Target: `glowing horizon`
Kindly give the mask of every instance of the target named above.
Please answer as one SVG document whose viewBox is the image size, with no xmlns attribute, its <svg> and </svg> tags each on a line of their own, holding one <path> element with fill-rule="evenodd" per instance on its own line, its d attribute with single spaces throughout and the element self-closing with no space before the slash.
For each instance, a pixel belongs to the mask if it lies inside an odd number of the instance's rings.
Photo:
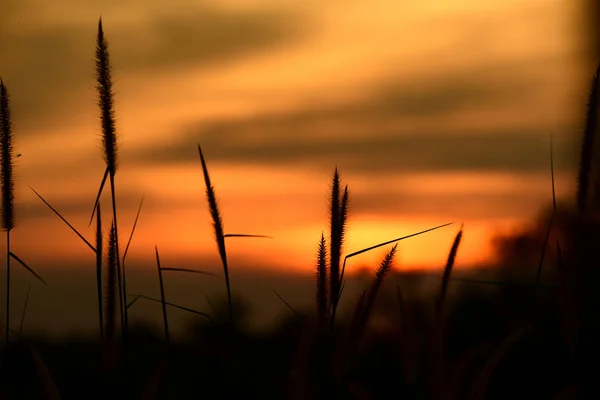
<svg viewBox="0 0 600 400">
<path fill-rule="evenodd" d="M 273 239 L 236 240 L 227 246 L 232 256 L 303 271 L 313 269 L 319 234 L 328 232 L 327 201 L 333 167 L 338 166 L 351 192 L 347 252 L 453 221 L 455 225 L 400 243 L 396 268 L 439 268 L 444 263 L 453 238 L 462 222 L 466 228 L 457 260 L 457 268 L 489 263 L 492 251 L 489 239 L 495 232 L 531 219 L 550 199 L 548 147 L 551 132 L 556 146 L 556 184 L 561 199 L 571 194 L 573 144 L 582 120 L 587 66 L 583 65 L 575 25 L 565 15 L 573 15 L 574 6 L 563 0 L 545 2 L 505 2 L 491 6 L 472 1 L 423 1 L 417 7 L 388 0 L 321 3 L 290 1 L 276 7 L 263 1 L 138 2 L 103 5 L 60 0 L 51 7 L 32 0 L 25 0 L 0 17 L 3 48 L 0 73 L 11 95 L 16 152 L 24 154 L 15 162 L 17 223 L 12 242 L 22 258 L 44 264 L 89 258 L 89 249 L 27 188 L 31 185 L 92 241 L 95 227 L 86 228 L 103 170 L 94 84 L 93 53 L 97 18 L 101 13 L 112 61 L 120 163 L 116 178 L 120 233 L 123 249 L 141 196 L 146 199 L 129 255 L 133 261 L 151 259 L 156 244 L 167 257 L 193 259 L 216 255 L 195 143 L 202 144 L 228 232 L 272 235 Z M 375 266 L 385 251 L 384 247 L 355 262 Z M 103 204 L 106 229 L 110 213 L 106 197 Z"/>
</svg>

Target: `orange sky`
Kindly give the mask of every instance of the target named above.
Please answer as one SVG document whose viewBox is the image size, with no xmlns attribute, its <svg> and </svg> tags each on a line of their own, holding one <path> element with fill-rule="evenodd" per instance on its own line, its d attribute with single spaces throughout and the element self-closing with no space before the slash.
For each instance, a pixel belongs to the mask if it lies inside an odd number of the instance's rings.
<svg viewBox="0 0 600 400">
<path fill-rule="evenodd" d="M 129 257 L 150 260 L 155 243 L 170 260 L 216 255 L 195 143 L 203 147 L 228 232 L 268 234 L 275 239 L 231 241 L 230 250 L 236 256 L 283 268 L 312 269 L 318 239 L 327 226 L 327 197 L 332 171 L 337 164 L 351 191 L 348 252 L 451 221 L 457 225 L 401 243 L 397 267 L 442 266 L 460 222 L 466 225 L 458 266 L 483 262 L 490 256 L 489 239 L 492 232 L 533 216 L 550 198 L 548 156 L 549 134 L 555 135 L 558 194 L 568 195 L 572 171 L 573 139 L 578 136 L 589 70 L 581 61 L 573 3 L 565 0 L 481 2 L 468 0 L 403 2 L 395 0 L 352 1 L 162 1 L 102 2 L 11 0 L 0 16 L 0 73 L 12 97 L 16 151 L 24 155 L 16 162 L 18 221 L 13 240 L 16 253 L 38 267 L 91 256 L 87 248 L 28 189 L 32 186 L 93 240 L 93 229 L 85 228 L 103 169 L 94 86 L 94 45 L 97 16 L 102 16 L 112 58 L 121 165 L 116 178 L 123 247 L 142 193 L 147 197 Z M 379 260 L 385 249 L 363 257 L 357 264 Z M 102 202 L 109 218 L 107 198 Z"/>
</svg>

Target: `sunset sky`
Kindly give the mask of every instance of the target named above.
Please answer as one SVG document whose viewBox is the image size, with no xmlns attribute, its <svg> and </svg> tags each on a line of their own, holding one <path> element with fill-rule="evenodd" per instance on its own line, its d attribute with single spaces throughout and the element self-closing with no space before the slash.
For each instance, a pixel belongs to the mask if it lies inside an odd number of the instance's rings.
<svg viewBox="0 0 600 400">
<path fill-rule="evenodd" d="M 217 261 L 196 143 L 202 146 L 223 213 L 226 232 L 268 234 L 274 239 L 229 241 L 231 256 L 245 265 L 312 272 L 318 239 L 327 228 L 327 202 L 331 177 L 336 164 L 351 192 L 347 252 L 448 222 L 456 225 L 400 244 L 396 267 L 442 266 L 460 222 L 465 224 L 464 242 L 457 261 L 460 267 L 479 263 L 490 257 L 489 239 L 493 233 L 532 218 L 550 199 L 549 146 L 552 133 L 555 145 L 557 192 L 565 197 L 570 193 L 576 145 L 583 119 L 586 87 L 595 67 L 584 61 L 577 12 L 573 1 L 378 0 L 314 1 L 202 0 L 136 1 L 10 0 L 0 5 L 0 73 L 11 95 L 16 152 L 23 154 L 16 162 L 17 226 L 12 237 L 14 252 L 41 271 L 47 266 L 93 259 L 89 249 L 28 189 L 31 185 L 92 241 L 95 227 L 86 228 L 103 169 L 94 74 L 94 49 L 98 18 L 102 17 L 112 61 L 119 150 L 119 169 L 116 176 L 121 243 L 124 247 L 142 194 L 146 199 L 128 258 L 151 263 L 155 243 L 172 265 L 183 260 Z M 110 218 L 107 191 L 102 201 L 106 227 Z M 380 259 L 383 250 L 356 263 Z"/>
</svg>

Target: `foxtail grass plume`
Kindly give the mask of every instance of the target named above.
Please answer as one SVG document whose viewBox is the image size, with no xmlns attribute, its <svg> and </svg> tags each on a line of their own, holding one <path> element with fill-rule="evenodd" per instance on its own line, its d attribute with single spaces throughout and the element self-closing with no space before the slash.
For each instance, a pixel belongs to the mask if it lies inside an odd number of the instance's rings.
<svg viewBox="0 0 600 400">
<path fill-rule="evenodd" d="M 10 232 L 14 227 L 15 223 L 14 214 L 14 193 L 13 170 L 13 145 L 12 124 L 10 112 L 10 106 L 9 95 L 2 79 L 0 79 L 0 187 L 2 199 L 2 227 L 6 232 L 7 250 L 6 279 L 6 308 L 5 312 L 6 316 L 5 327 L 5 345 L 8 346 L 9 340 L 10 304 Z"/>
<path fill-rule="evenodd" d="M 97 89 L 99 97 L 98 103 L 101 113 L 102 141 L 103 147 L 103 156 L 109 171 L 112 176 L 116 173 L 117 165 L 117 142 L 115 122 L 112 85 L 110 61 L 107 41 L 104 35 L 101 18 L 98 24 L 98 30 L 96 44 L 96 67 Z"/>
<path fill-rule="evenodd" d="M 327 268 L 327 257 L 326 242 L 323 233 L 318 247 L 317 262 L 317 293 L 316 297 L 317 305 L 317 318 L 320 330 L 324 327 L 327 321 L 329 315 L 328 296 L 328 290 L 327 283 L 328 285 Z"/>
<path fill-rule="evenodd" d="M 340 177 L 336 166 L 334 173 L 331 190 L 330 207 L 329 206 L 330 216 L 330 255 L 330 290 L 332 302 L 333 304 L 335 301 L 335 295 L 339 290 L 341 247 L 341 238 L 340 223 L 341 219 L 340 200 Z"/>
<path fill-rule="evenodd" d="M 224 271 L 228 298 L 228 306 L 230 323 L 232 320 L 232 304 L 230 284 L 224 233 L 223 223 L 220 211 L 213 186 L 212 186 L 206 163 L 200 146 L 198 144 L 198 149 L 203 171 L 207 198 L 209 205 L 209 209 L 213 223 L 214 231 L 219 253 Z"/>
<path fill-rule="evenodd" d="M 0 144 L 1 148 L 0 155 L 0 175 L 1 181 L 0 185 L 2 194 L 2 228 L 7 231 L 13 230 L 15 224 L 14 215 L 14 193 L 13 170 L 13 145 L 12 122 L 10 112 L 10 105 L 9 96 L 6 87 L 0 78 Z"/>
</svg>

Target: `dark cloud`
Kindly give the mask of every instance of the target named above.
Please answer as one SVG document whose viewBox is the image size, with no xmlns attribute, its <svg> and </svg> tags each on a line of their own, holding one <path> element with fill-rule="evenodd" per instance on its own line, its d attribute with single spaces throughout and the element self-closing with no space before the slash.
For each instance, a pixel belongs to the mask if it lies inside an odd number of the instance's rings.
<svg viewBox="0 0 600 400">
<path fill-rule="evenodd" d="M 104 17 L 105 30 L 109 43 L 116 80 L 125 74 L 150 71 L 163 72 L 184 65 L 203 67 L 234 60 L 245 55 L 285 44 L 296 38 L 301 29 L 299 16 L 284 10 L 262 11 L 229 11 L 201 3 L 196 12 L 165 12 L 152 14 L 147 22 L 125 26 L 111 23 L 110 18 Z M 7 14 L 13 16 L 0 25 L 0 46 L 2 53 L 0 60 L 0 73 L 12 94 L 14 114 L 21 128 L 40 127 L 50 118 L 65 119 L 81 104 L 82 91 L 88 89 L 93 97 L 94 77 L 94 50 L 98 16 L 95 11 L 90 11 L 88 24 L 69 25 L 36 18 L 35 3 L 23 2 L 21 8 L 14 2 L 7 10 Z"/>
<path fill-rule="evenodd" d="M 500 106 L 523 100 L 523 91 L 531 91 L 521 79 L 488 83 L 484 78 L 464 76 L 448 76 L 422 87 L 388 84 L 372 97 L 359 102 L 332 106 L 310 106 L 285 114 L 270 114 L 229 121 L 205 121 L 187 128 L 168 142 L 144 149 L 129 150 L 128 156 L 140 163 L 197 161 L 196 143 L 201 143 L 210 162 L 273 165 L 292 164 L 306 167 L 329 168 L 336 164 L 345 170 L 367 172 L 447 170 L 468 170 L 547 171 L 549 167 L 549 131 L 542 119 L 539 128 L 526 127 L 522 129 L 497 127 L 498 121 L 484 129 L 465 128 L 455 125 L 449 126 L 442 122 L 436 124 L 436 118 L 477 110 L 482 106 Z M 562 126 L 558 132 L 554 130 L 557 170 L 571 168 L 576 143 L 575 126 Z M 405 121 L 427 121 L 428 128 L 406 128 Z M 503 110 L 499 108 L 498 115 L 502 115 Z"/>
<path fill-rule="evenodd" d="M 540 197 L 527 192 L 511 193 L 493 193 L 477 192 L 476 187 L 465 193 L 446 193 L 436 196 L 429 194 L 421 194 L 413 192 L 409 186 L 399 191 L 388 191 L 384 188 L 372 193 L 352 193 L 351 206 L 351 211 L 360 214 L 388 216 L 396 214 L 425 215 L 434 215 L 455 220 L 499 218 L 506 217 L 515 217 L 515 213 L 519 211 L 524 212 L 537 209 L 540 203 Z M 395 187 L 395 182 L 390 180 L 390 185 Z M 549 190 L 547 198 L 551 198 Z M 518 204 L 518 208 L 514 205 Z"/>
</svg>

